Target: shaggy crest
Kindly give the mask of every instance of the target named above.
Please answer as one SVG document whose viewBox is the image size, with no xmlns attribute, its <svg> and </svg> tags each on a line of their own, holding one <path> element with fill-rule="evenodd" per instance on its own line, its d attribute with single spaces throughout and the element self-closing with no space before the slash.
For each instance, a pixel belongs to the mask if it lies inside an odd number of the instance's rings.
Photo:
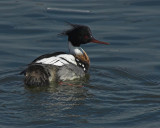
<svg viewBox="0 0 160 128">
<path fill-rule="evenodd" d="M 79 29 L 83 29 L 81 28 L 86 29 L 88 29 L 90 31 L 89 27 L 88 27 L 84 25 L 73 24 L 69 22 L 65 22 L 72 27 L 71 28 L 71 29 L 63 31 L 62 33 L 58 34 L 59 35 L 70 35 L 70 33 Z"/>
</svg>

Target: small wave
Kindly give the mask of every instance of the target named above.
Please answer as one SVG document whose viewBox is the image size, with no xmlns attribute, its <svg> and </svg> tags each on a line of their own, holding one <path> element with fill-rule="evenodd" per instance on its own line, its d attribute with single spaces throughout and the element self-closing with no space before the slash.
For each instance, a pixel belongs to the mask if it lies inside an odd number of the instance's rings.
<svg viewBox="0 0 160 128">
<path fill-rule="evenodd" d="M 71 9 L 63 8 L 65 9 L 59 8 L 49 8 L 48 6 L 47 10 L 55 11 L 68 12 L 72 12 L 85 13 L 90 13 L 92 11 L 88 10 L 83 10 L 75 9 Z"/>
</svg>

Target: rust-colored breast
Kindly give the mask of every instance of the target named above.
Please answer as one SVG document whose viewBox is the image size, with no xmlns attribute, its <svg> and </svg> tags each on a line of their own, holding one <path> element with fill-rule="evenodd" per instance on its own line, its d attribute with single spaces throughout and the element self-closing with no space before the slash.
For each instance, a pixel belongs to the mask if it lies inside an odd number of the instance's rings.
<svg viewBox="0 0 160 128">
<path fill-rule="evenodd" d="M 80 55 L 75 55 L 76 59 L 77 57 L 76 61 L 79 67 L 83 68 L 84 71 L 87 72 L 89 68 L 90 62 L 88 55 L 87 56 L 86 52 L 82 52 L 84 53 Z"/>
<path fill-rule="evenodd" d="M 77 58 L 83 62 L 87 63 L 89 66 L 90 62 L 88 55 L 87 55 L 85 51 L 82 55 L 76 55 Z"/>
</svg>

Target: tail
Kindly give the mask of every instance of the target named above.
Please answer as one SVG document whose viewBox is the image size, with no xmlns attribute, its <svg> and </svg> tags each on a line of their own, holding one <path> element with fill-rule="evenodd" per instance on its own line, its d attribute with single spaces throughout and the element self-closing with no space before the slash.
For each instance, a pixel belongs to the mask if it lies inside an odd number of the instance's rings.
<svg viewBox="0 0 160 128">
<path fill-rule="evenodd" d="M 54 74 L 53 73 L 51 74 L 48 68 L 43 65 L 35 64 L 34 65 L 30 65 L 26 70 L 21 73 L 24 73 L 25 74 L 25 78 L 24 81 L 25 85 L 34 87 L 38 86 L 36 87 L 43 86 L 48 86 L 51 78 L 49 78 L 54 76 L 50 76 Z"/>
</svg>

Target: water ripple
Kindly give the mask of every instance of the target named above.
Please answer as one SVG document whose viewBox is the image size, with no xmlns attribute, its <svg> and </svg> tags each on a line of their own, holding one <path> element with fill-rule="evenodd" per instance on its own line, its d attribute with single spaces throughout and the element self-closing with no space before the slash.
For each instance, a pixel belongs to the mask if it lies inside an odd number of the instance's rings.
<svg viewBox="0 0 160 128">
<path fill-rule="evenodd" d="M 151 128 L 153 127 L 158 128 L 160 124 L 159 116 L 160 112 L 159 102 L 160 96 L 160 81 L 159 47 L 160 49 L 159 26 L 160 14 L 158 1 L 149 1 L 145 0 L 141 1 L 135 0 L 131 1 L 125 0 L 115 0 L 111 1 L 97 0 L 76 1 L 70 0 L 44 0 L 13 0 L 12 2 L 8 0 L 0 0 L 0 45 L 1 49 L 0 54 L 1 61 L 0 66 L 0 119 L 0 127 L 29 127 L 33 128 L 38 127 L 66 127 L 70 128 L 77 127 L 100 128 L 104 127 L 115 128 Z M 42 88 L 30 89 L 25 87 L 23 82 L 24 76 L 18 75 L 25 67 L 29 63 L 38 56 L 46 53 L 50 53 L 58 51 L 67 51 L 67 37 L 57 37 L 58 33 L 69 28 L 69 26 L 65 25 L 64 21 L 68 21 L 72 23 L 82 24 L 90 26 L 94 37 L 100 40 L 110 42 L 109 46 L 93 44 L 89 44 L 82 46 L 88 54 L 91 60 L 90 77 L 89 81 L 82 81 L 78 82 L 84 87 L 66 86 L 54 86 L 47 88 Z"/>
</svg>

